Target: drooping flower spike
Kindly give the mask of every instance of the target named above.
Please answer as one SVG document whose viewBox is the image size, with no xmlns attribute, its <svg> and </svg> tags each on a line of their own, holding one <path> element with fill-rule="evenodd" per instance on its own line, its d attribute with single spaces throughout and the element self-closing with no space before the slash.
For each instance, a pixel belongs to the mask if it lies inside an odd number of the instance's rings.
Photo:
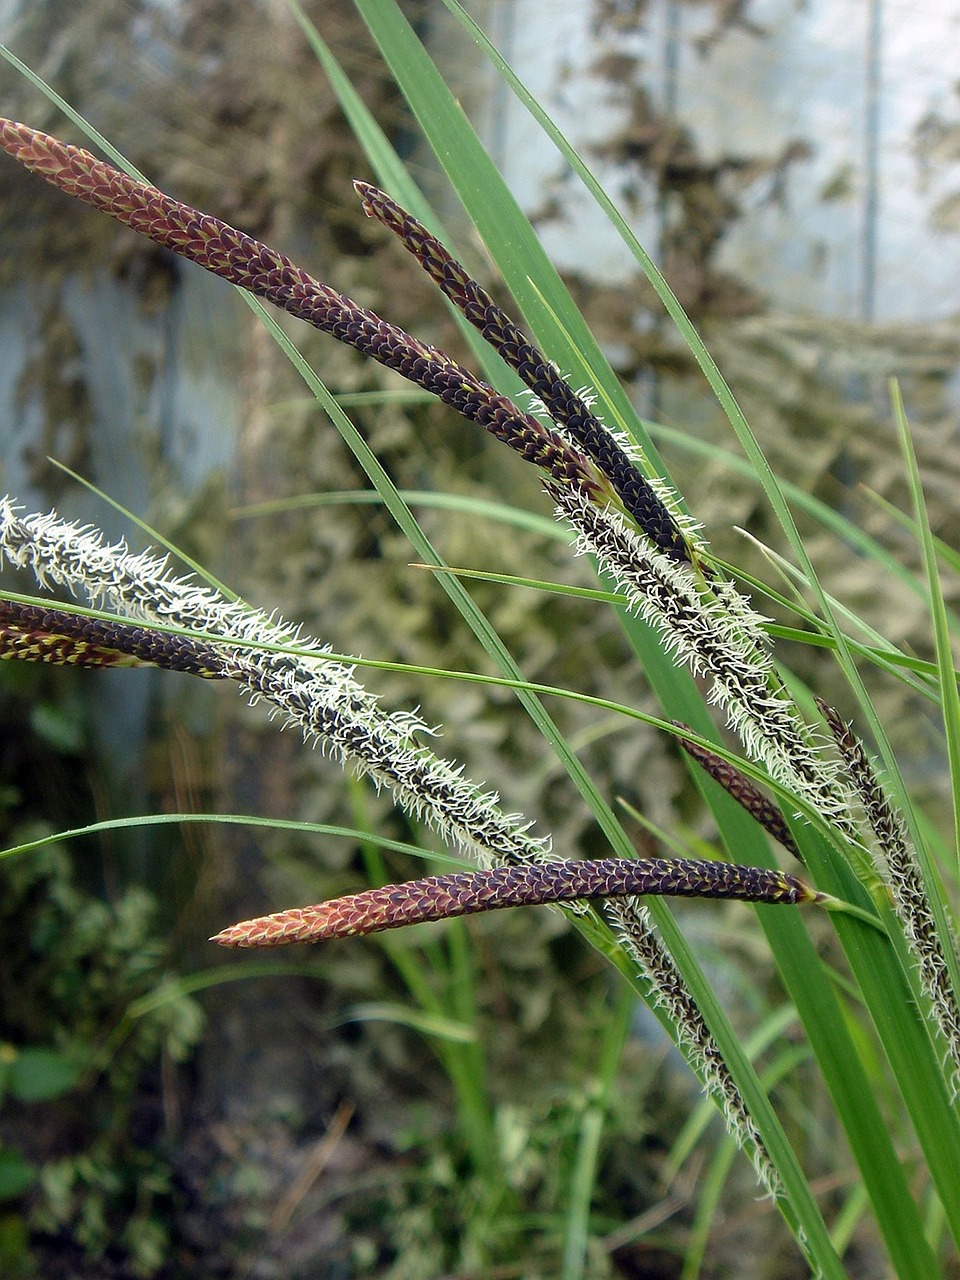
<svg viewBox="0 0 960 1280">
<path fill-rule="evenodd" d="M 54 186 L 226 280 L 304 320 L 414 382 L 470 420 L 477 422 L 559 483 L 572 483 L 594 496 L 610 490 L 610 483 L 581 451 L 442 352 L 423 343 L 300 269 L 286 256 L 215 217 L 199 211 L 104 162 L 91 153 L 15 121 L 0 118 L 0 146 L 27 169 L 39 174 Z"/>
<path fill-rule="evenodd" d="M 521 378 L 557 424 L 590 455 L 613 486 L 626 511 L 656 546 L 676 560 L 691 560 L 687 540 L 693 529 L 682 531 L 678 519 L 664 499 L 640 471 L 615 436 L 600 421 L 580 394 L 574 391 L 549 360 L 447 250 L 437 238 L 379 188 L 360 181 L 353 183 L 368 216 L 376 218 L 397 236 L 443 292 Z"/>
<path fill-rule="evenodd" d="M 711 777 L 785 849 L 799 861 L 803 860 L 792 834 L 780 808 L 766 796 L 732 763 L 684 735 L 683 731 L 690 728 L 680 721 L 672 721 L 681 732 L 676 737 L 677 744 Z"/>
<path fill-rule="evenodd" d="M 827 899 L 796 878 L 784 872 L 697 859 L 654 859 L 613 859 L 553 862 L 521 867 L 497 867 L 486 871 L 435 876 L 369 890 L 308 907 L 293 909 L 236 924 L 216 935 L 212 940 L 230 947 L 273 947 L 298 942 L 314 942 L 368 934 L 403 926 L 512 907 L 644 895 L 724 899 L 781 904 L 819 903 Z"/>
</svg>

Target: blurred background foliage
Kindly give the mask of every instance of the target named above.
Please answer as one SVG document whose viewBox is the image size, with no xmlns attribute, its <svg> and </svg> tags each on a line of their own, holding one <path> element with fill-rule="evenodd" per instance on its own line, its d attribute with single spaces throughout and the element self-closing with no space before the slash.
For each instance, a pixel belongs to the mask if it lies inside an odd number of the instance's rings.
<svg viewBox="0 0 960 1280">
<path fill-rule="evenodd" d="M 353 889 L 370 873 L 404 879 L 418 868 L 351 844 L 238 826 L 186 825 L 75 836 L 0 864 L 0 1138 L 0 1265 L 6 1276 L 549 1276 L 561 1274 L 560 1245 L 585 1134 L 603 1116 L 586 1275 L 679 1276 L 695 1203 L 694 1181 L 720 1134 L 667 1186 L 664 1158 L 695 1099 L 686 1073 L 642 1013 L 622 1015 L 613 975 L 547 911 L 489 917 L 451 931 L 336 946 L 241 981 L 243 960 L 221 973 L 205 937 L 232 919 Z M 255 604 L 278 609 L 342 652 L 461 670 L 482 662 L 446 600 L 379 507 L 284 505 L 284 500 L 363 487 L 363 476 L 277 349 L 230 290 L 5 164 L 0 167 L 0 481 L 23 500 L 141 538 L 46 460 L 51 454 L 126 504 Z M 956 320 L 941 306 L 928 316 L 878 316 L 876 305 L 812 308 L 736 255 L 737 230 L 759 216 L 789 244 L 797 197 L 825 140 L 801 131 L 725 152 L 703 138 L 649 50 L 661 35 L 694 77 L 735 51 L 762 61 L 794 5 L 578 0 L 589 43 L 577 66 L 558 58 L 543 102 L 576 110 L 576 85 L 603 105 L 603 126 L 583 149 L 652 237 L 669 280 L 708 341 L 778 472 L 893 545 L 910 545 L 868 490 L 902 505 L 904 488 L 884 387 L 891 373 L 903 380 L 936 531 L 957 538 Z M 160 186 L 270 242 L 356 300 L 460 357 L 460 339 L 429 283 L 360 209 L 349 183 L 367 167 L 285 2 L 34 0 L 0 10 L 3 39 Z M 0 821 L 5 846 L 133 812 L 245 813 L 348 825 L 430 842 L 378 796 L 223 691 L 159 674 L 0 670 Z M 529 209 L 550 246 L 566 234 L 568 282 L 645 413 L 695 439 L 728 447 L 721 419 L 641 281 L 593 260 L 564 175 L 546 158 Z M 506 451 L 439 407 L 396 398 L 397 379 L 328 339 L 285 320 L 291 336 L 334 392 L 358 397 L 351 412 L 399 487 L 488 497 L 549 513 L 531 475 Z M 445 729 L 441 747 L 551 833 L 560 856 L 602 854 L 597 834 L 508 692 L 379 672 L 363 677 L 393 707 L 418 705 Z M 531 678 L 652 709 L 641 672 L 629 668 L 613 612 L 479 583 L 475 595 Z M 552 708 L 602 787 L 693 848 L 712 835 L 671 746 L 574 703 Z M 706 458 L 661 441 L 676 481 L 721 554 L 766 577 L 769 567 L 733 527 L 777 541 L 759 493 L 715 455 Z M 461 514 L 424 510 L 423 525 L 451 564 L 591 584 L 590 568 L 544 538 Z M 303 6 L 427 191 L 440 187 L 404 107 L 350 5 L 314 0 Z M 735 905 L 685 915 L 748 1033 L 783 1000 L 762 949 Z M 926 655 L 923 603 L 811 527 L 810 549 L 828 588 Z M 750 1167 L 733 1163 L 728 1203 L 753 1206 L 714 1229 L 707 1274 L 800 1275 L 769 1206 L 754 1203 Z M 945 93 L 916 129 L 917 184 L 937 175 L 929 213 L 941 237 L 955 234 L 947 171 L 957 169 L 956 102 Z M 404 4 L 480 124 L 494 101 L 478 56 L 433 3 Z M 782 1090 L 809 1168 L 835 1169 L 838 1138 L 818 1113 L 815 1079 L 796 1063 Z M 59 114 L 8 67 L 2 73 L 2 112 L 73 139 Z M 917 778 L 935 791 L 938 763 L 923 709 L 909 704 L 887 719 L 911 734 Z M 550 25 L 549 5 L 471 5 L 505 39 L 524 21 Z M 837 169 L 821 203 L 846 210 L 869 183 L 857 167 Z M 830 698 L 828 669 L 792 651 L 801 674 Z M 483 280 L 484 253 L 463 228 L 463 253 Z M 488 119 L 491 147 L 525 157 Z M 872 1275 L 869 1238 L 852 1257 Z M 657 847 L 638 825 L 638 849 Z"/>
</svg>

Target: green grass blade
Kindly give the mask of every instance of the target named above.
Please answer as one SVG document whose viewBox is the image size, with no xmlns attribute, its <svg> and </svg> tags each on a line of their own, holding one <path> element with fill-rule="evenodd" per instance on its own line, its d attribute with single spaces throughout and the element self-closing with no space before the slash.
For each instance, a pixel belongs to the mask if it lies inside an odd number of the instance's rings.
<svg viewBox="0 0 960 1280">
<path fill-rule="evenodd" d="M 474 1027 L 442 1015 L 432 1014 L 395 1002 L 380 1001 L 376 1002 L 371 1001 L 351 1006 L 345 1014 L 344 1023 L 363 1022 L 383 1022 L 408 1028 L 425 1037 L 463 1045 L 476 1043 L 477 1035 Z"/>
<path fill-rule="evenodd" d="M 603 1128 L 622 1052 L 627 1039 L 636 1001 L 635 993 L 625 983 L 619 992 L 615 1007 L 606 1021 L 599 1048 L 597 1077 L 582 1117 L 572 1173 L 568 1206 L 564 1219 L 564 1242 L 560 1280 L 582 1280 L 585 1275 L 591 1204 L 596 1181 Z"/>
<path fill-rule="evenodd" d="M 938 671 L 941 689 L 942 707 L 952 794 L 955 848 L 960 859 L 960 699 L 951 646 L 947 613 L 937 562 L 937 554 L 927 511 L 918 467 L 899 385 L 894 382 L 891 386 L 891 393 L 919 534 L 928 589 Z"/>
<path fill-rule="evenodd" d="M 409 843 L 390 839 L 366 830 L 332 825 L 243 814 L 211 813 L 156 813 L 103 820 L 43 835 L 0 850 L 0 860 L 79 838 L 122 829 L 200 824 L 248 826 L 371 843 L 382 849 L 411 857 L 433 861 L 441 860 L 452 869 L 459 870 L 471 865 L 467 859 L 447 854 L 441 855 Z"/>
<path fill-rule="evenodd" d="M 526 510 L 483 498 L 460 494 L 423 490 L 399 490 L 400 496 L 407 506 L 450 511 L 490 520 L 536 534 L 550 541 L 571 544 L 572 534 L 552 519 Z M 374 490 L 329 491 L 267 501 L 235 508 L 230 511 L 230 518 L 237 520 L 263 517 L 298 510 L 309 510 L 342 505 L 382 505 L 384 499 Z"/>
<path fill-rule="evenodd" d="M 897 508 L 893 503 L 863 484 L 861 490 L 869 502 L 892 519 L 896 523 L 917 537 L 917 523 L 911 517 Z M 946 543 L 940 538 L 934 535 L 932 541 L 938 556 L 951 570 L 960 571 L 960 553 Z M 947 615 L 953 631 L 960 626 L 960 619 L 955 612 L 948 610 Z"/>
</svg>

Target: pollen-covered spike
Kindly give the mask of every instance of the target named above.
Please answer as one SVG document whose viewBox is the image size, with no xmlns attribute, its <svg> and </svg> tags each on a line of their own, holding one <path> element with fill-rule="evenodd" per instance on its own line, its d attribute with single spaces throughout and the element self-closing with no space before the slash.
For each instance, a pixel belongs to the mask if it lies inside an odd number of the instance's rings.
<svg viewBox="0 0 960 1280">
<path fill-rule="evenodd" d="M 891 894 L 895 910 L 917 964 L 922 986 L 931 1002 L 931 1009 L 948 1046 L 953 1067 L 954 1089 L 960 1091 L 960 1005 L 951 972 L 951 965 L 940 934 L 921 866 L 902 814 L 891 800 L 880 780 L 864 746 L 849 723 L 825 700 L 817 697 L 816 702 L 836 741 L 838 750 L 876 837 L 880 869 Z"/>
<path fill-rule="evenodd" d="M 605 909 L 620 944 L 635 962 L 648 984 L 653 1005 L 666 1013 L 690 1061 L 719 1105 L 729 1132 L 741 1148 L 750 1155 L 758 1176 L 769 1194 L 777 1199 L 783 1191 L 777 1169 L 728 1063 L 679 969 L 674 958 L 654 928 L 646 905 L 636 898 L 606 902 Z"/>
<path fill-rule="evenodd" d="M 364 182 L 353 183 L 367 216 L 374 217 L 395 234 L 450 300 L 517 373 L 550 414 L 594 460 L 618 494 L 625 507 L 649 538 L 672 558 L 685 561 L 691 559 L 688 546 L 670 510 L 581 396 L 575 392 L 541 351 L 429 231 L 382 190 Z"/>
<path fill-rule="evenodd" d="M 619 512 L 582 501 L 575 491 L 548 484 L 547 488 L 556 501 L 557 514 L 577 531 L 577 554 L 593 554 L 639 614 L 657 630 L 666 649 L 698 675 L 710 679 L 709 700 L 723 707 L 751 757 L 762 762 L 773 780 L 793 790 L 835 824 L 849 823 L 849 808 L 843 788 L 838 787 L 836 764 L 824 758 L 787 691 L 778 679 L 768 647 L 758 642 L 758 631 L 727 611 L 722 596 L 704 592 L 691 567 L 674 562 L 629 527 Z"/>
<path fill-rule="evenodd" d="M 521 866 L 499 866 L 486 871 L 435 876 L 366 891 L 304 908 L 298 908 L 235 924 L 216 935 L 212 940 L 230 947 L 273 947 L 295 942 L 311 942 L 368 934 L 398 927 L 511 907 L 639 895 L 718 898 L 777 904 L 797 904 L 821 900 L 821 896 L 797 878 L 775 870 L 694 859 L 606 860 L 544 863 Z"/>
<path fill-rule="evenodd" d="M 820 697 L 816 697 L 816 702 L 836 743 L 840 756 L 875 834 L 888 872 L 898 867 L 902 872 L 910 865 L 915 871 L 915 855 L 912 851 L 902 817 L 894 808 L 882 787 L 864 746 L 853 730 L 852 725 L 843 718 L 838 710 Z"/>
<path fill-rule="evenodd" d="M 674 719 L 673 724 L 681 731 L 676 740 L 686 753 L 694 760 L 792 855 L 802 862 L 802 857 L 780 808 L 760 791 L 736 766 L 699 744 L 685 737 L 682 731 L 689 730 L 689 726 Z"/>
<path fill-rule="evenodd" d="M 0 558 L 21 570 L 32 570 L 39 582 L 83 593 L 92 605 L 138 621 L 122 622 L 122 635 L 97 631 L 96 638 L 120 645 L 142 624 L 153 663 L 185 671 L 184 654 L 197 661 L 195 674 L 221 674 L 233 680 L 252 701 L 265 700 L 310 743 L 391 793 L 396 801 L 463 852 L 476 856 L 482 863 L 545 861 L 550 841 L 529 833 L 530 822 L 499 810 L 496 797 L 466 777 L 462 768 L 423 747 L 417 738 L 430 730 L 414 712 L 384 712 L 377 699 L 355 680 L 352 665 L 328 658 L 328 648 L 281 620 L 224 597 L 216 589 L 170 572 L 165 558 L 150 550 L 132 555 L 124 543 L 108 544 L 97 530 L 62 520 L 56 513 L 25 513 L 10 496 L 0 497 Z M 178 655 L 172 661 L 165 626 L 209 635 L 214 652 L 191 637 L 172 641 Z M 45 619 L 56 635 L 80 620 L 66 609 L 61 617 Z M 302 652 L 289 650 L 294 642 Z"/>
</svg>

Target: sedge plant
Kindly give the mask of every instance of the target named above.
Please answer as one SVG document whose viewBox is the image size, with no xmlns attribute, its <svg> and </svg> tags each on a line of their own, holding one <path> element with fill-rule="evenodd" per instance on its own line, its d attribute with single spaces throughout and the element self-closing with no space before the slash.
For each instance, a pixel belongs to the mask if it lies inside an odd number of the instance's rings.
<svg viewBox="0 0 960 1280">
<path fill-rule="evenodd" d="M 283 344 L 284 337 L 261 304 L 270 303 L 392 369 L 521 455 L 552 501 L 557 519 L 596 565 L 663 711 L 651 724 L 675 738 L 696 771 L 719 785 L 705 788 L 728 858 L 637 857 L 619 821 L 553 722 L 544 699 L 559 691 L 529 683 L 453 573 L 436 575 L 581 793 L 608 845 L 606 857 L 578 862 L 560 859 L 523 816 L 503 813 L 496 796 L 428 746 L 429 728 L 414 712 L 386 710 L 366 691 L 350 663 L 277 618 L 249 607 L 220 588 L 51 513 L 28 513 L 11 496 L 0 502 L 0 553 L 72 600 L 7 595 L 0 606 L 0 657 L 116 668 L 147 664 L 237 685 L 358 775 L 366 776 L 477 868 L 381 887 L 325 903 L 272 910 L 224 928 L 213 941 L 243 949 L 350 936 L 515 905 L 562 904 L 571 925 L 608 956 L 655 1012 L 724 1118 L 731 1138 L 752 1160 L 761 1190 L 774 1201 L 814 1275 L 844 1276 L 844 1231 L 826 1219 L 784 1123 L 665 898 L 732 898 L 751 902 L 855 1160 L 863 1200 L 896 1277 L 944 1275 L 960 1240 L 960 978 L 947 887 L 954 879 L 910 797 L 860 672 L 866 662 L 907 681 L 941 706 L 954 796 L 960 798 L 960 719 L 948 613 L 902 405 L 894 398 L 926 572 L 937 661 L 919 665 L 878 636 L 865 645 L 855 622 L 819 585 L 780 484 L 717 368 L 663 279 L 591 176 L 517 78 L 457 5 L 449 5 L 561 149 L 630 245 L 710 383 L 785 533 L 805 600 L 797 621 L 835 656 L 849 687 L 849 707 L 800 705 L 797 683 L 779 666 L 768 621 L 728 566 L 721 564 L 664 474 L 653 444 L 513 199 L 398 6 L 361 0 L 356 5 L 525 320 L 518 323 L 461 265 L 388 143 L 296 3 L 290 6 L 329 75 L 378 181 L 355 184 L 365 212 L 394 234 L 474 331 L 474 349 L 484 368 L 513 370 L 507 390 L 352 301 L 269 246 L 91 153 L 15 121 L 0 121 L 0 148 L 62 191 L 237 285 Z M 423 562 L 444 568 L 387 476 L 317 379 L 289 350 Z M 842 980 L 819 958 L 798 908 L 828 910 L 849 972 Z M 872 1035 L 885 1056 L 900 1125 L 915 1134 L 916 1150 L 900 1151 L 872 1085 Z M 564 1264 L 575 1274 L 578 1246 L 572 1233 Z M 769 836 L 800 874 L 778 867 Z"/>
</svg>

